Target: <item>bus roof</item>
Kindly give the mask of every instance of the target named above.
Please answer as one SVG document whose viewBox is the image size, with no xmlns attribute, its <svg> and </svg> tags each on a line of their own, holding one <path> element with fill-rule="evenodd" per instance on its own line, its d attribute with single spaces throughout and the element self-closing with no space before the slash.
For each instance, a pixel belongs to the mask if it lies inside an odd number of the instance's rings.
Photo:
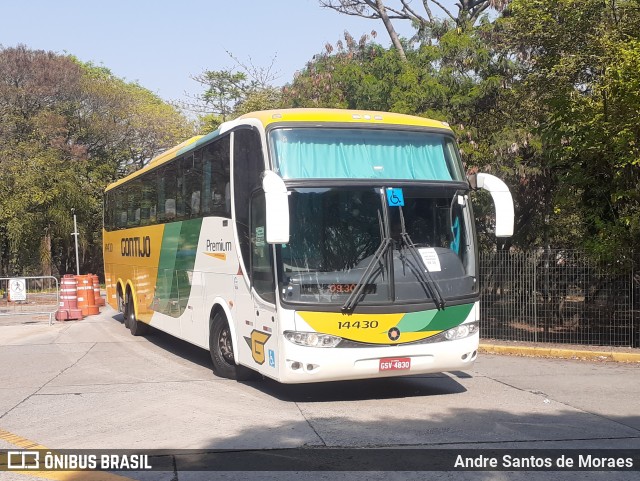
<svg viewBox="0 0 640 481">
<path fill-rule="evenodd" d="M 298 109 L 285 109 L 261 111 L 246 114 L 236 119 L 240 121 L 251 118 L 256 119 L 266 126 L 273 123 L 288 122 L 309 122 L 332 123 L 363 123 L 430 127 L 451 130 L 448 123 L 420 117 L 396 113 L 376 111 L 311 108 L 300 108 Z"/>
<path fill-rule="evenodd" d="M 283 109 L 260 111 L 245 114 L 235 120 L 223 123 L 218 129 L 204 136 L 195 136 L 153 158 L 145 167 L 107 186 L 107 191 L 170 160 L 198 147 L 203 144 L 236 126 L 241 125 L 250 119 L 255 119 L 265 127 L 278 123 L 307 123 L 312 122 L 332 124 L 349 124 L 398 125 L 402 126 L 436 128 L 451 131 L 449 124 L 445 122 L 414 116 L 389 112 L 318 108 L 299 108 L 297 109 Z"/>
<path fill-rule="evenodd" d="M 203 137 L 202 134 L 198 136 L 195 136 L 165 151 L 152 159 L 146 166 L 119 180 L 110 184 L 106 188 L 107 191 L 151 169 L 165 162 L 178 156 L 181 151 L 190 146 Z"/>
</svg>

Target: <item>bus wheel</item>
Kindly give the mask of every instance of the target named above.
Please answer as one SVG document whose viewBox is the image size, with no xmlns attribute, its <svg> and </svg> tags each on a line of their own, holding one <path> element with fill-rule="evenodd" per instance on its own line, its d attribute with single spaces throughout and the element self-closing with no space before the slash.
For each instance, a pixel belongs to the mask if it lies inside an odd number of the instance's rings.
<svg viewBox="0 0 640 481">
<path fill-rule="evenodd" d="M 127 295 L 126 301 L 123 301 L 123 306 L 124 326 L 129 329 L 130 325 L 131 318 L 135 319 L 135 313 L 133 307 L 133 303 L 132 299 L 129 299 L 131 295 Z"/>
<path fill-rule="evenodd" d="M 133 300 L 130 295 L 128 296 L 125 314 L 125 323 L 130 330 L 132 335 L 136 336 L 140 336 L 145 335 L 148 331 L 149 326 L 145 323 L 138 321 L 135 316 L 135 312 Z"/>
<path fill-rule="evenodd" d="M 117 300 L 118 312 L 122 313 L 123 315 L 123 325 L 128 328 L 128 323 L 127 319 L 126 306 L 122 293 L 118 291 L 117 294 Z"/>
<path fill-rule="evenodd" d="M 236 365 L 229 326 L 224 314 L 218 312 L 214 317 L 211 327 L 209 344 L 214 374 L 220 377 L 242 381 L 261 379 L 261 376 L 255 371 L 240 365 Z"/>
<path fill-rule="evenodd" d="M 123 313 L 125 312 L 125 309 L 124 300 L 121 292 L 118 288 L 117 296 L 117 300 L 118 312 Z"/>
</svg>

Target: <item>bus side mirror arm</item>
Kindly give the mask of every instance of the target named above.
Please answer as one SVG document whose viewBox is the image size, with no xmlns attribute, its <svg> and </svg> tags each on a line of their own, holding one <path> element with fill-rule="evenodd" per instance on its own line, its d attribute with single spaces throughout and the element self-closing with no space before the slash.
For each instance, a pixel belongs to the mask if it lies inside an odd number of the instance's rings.
<svg viewBox="0 0 640 481">
<path fill-rule="evenodd" d="M 266 241 L 270 244 L 285 244 L 289 242 L 290 233 L 289 230 L 289 205 L 288 200 L 289 194 L 282 178 L 272 171 L 265 171 L 262 176 L 262 185 L 265 196 L 266 220 Z"/>
<path fill-rule="evenodd" d="M 491 195 L 494 203 L 496 214 L 496 226 L 495 233 L 496 237 L 509 237 L 513 235 L 514 225 L 514 208 L 512 196 L 506 184 L 498 178 L 492 175 L 484 173 L 480 173 L 469 176 L 469 185 L 473 190 L 482 189 L 488 191 Z"/>
</svg>

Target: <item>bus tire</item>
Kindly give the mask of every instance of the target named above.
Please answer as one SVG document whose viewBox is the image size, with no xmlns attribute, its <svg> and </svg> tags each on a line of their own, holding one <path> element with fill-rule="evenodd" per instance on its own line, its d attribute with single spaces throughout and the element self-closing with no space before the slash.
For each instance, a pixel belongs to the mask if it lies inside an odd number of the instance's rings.
<svg viewBox="0 0 640 481">
<path fill-rule="evenodd" d="M 134 310 L 133 309 L 133 304 L 132 300 L 130 304 L 129 300 L 130 295 L 128 292 L 126 300 L 123 300 L 123 313 L 124 319 L 123 323 L 126 328 L 129 329 L 130 325 L 130 320 L 132 317 L 135 318 L 135 313 L 130 311 Z"/>
<path fill-rule="evenodd" d="M 120 288 L 118 288 L 117 293 L 117 304 L 118 312 L 123 313 L 125 312 L 125 307 L 124 300 L 122 292 Z"/>
<path fill-rule="evenodd" d="M 125 301 L 123 295 L 120 291 L 118 291 L 117 296 L 117 300 L 118 312 L 122 313 L 123 315 L 123 320 L 122 324 L 127 328 L 128 328 L 127 314 L 126 309 L 127 309 Z"/>
<path fill-rule="evenodd" d="M 133 300 L 131 296 L 128 296 L 126 313 L 125 316 L 125 322 L 130 330 L 132 335 L 137 336 L 141 336 L 145 335 L 148 331 L 149 325 L 137 320 L 135 316 L 135 310 Z"/>
<path fill-rule="evenodd" d="M 261 376 L 256 372 L 244 366 L 236 365 L 231 336 L 231 332 L 226 318 L 223 313 L 219 312 L 214 315 L 211 326 L 209 344 L 214 374 L 220 377 L 242 381 L 254 380 L 261 379 Z"/>
</svg>

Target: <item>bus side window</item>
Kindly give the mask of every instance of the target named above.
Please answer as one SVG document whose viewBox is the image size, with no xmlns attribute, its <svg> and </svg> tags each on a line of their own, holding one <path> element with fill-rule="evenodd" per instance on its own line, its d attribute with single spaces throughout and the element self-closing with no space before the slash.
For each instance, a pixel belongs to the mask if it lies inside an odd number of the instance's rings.
<svg viewBox="0 0 640 481">
<path fill-rule="evenodd" d="M 115 195 L 116 205 L 116 213 L 115 218 L 116 228 L 119 229 L 126 228 L 127 224 L 127 199 L 128 201 L 127 186 L 123 187 L 119 187 Z"/>
<path fill-rule="evenodd" d="M 106 192 L 103 196 L 103 221 L 105 230 L 109 231 L 113 230 L 113 222 L 112 215 L 114 207 L 113 202 L 113 190 Z"/>
<path fill-rule="evenodd" d="M 226 217 L 230 217 L 229 181 L 230 161 L 230 136 L 227 136 L 207 146 L 204 155 L 204 163 L 202 181 L 202 190 L 203 194 L 202 205 L 203 212 Z"/>
<path fill-rule="evenodd" d="M 212 193 L 211 189 L 212 169 L 212 164 L 210 152 L 211 146 L 208 146 L 203 149 L 203 168 L 202 172 L 201 197 L 201 208 L 203 215 L 207 215 L 211 213 L 212 207 Z"/>
<path fill-rule="evenodd" d="M 187 203 L 191 198 L 187 199 L 186 188 L 186 170 L 185 159 L 181 159 L 172 166 L 177 173 L 176 178 L 177 184 L 175 200 L 176 200 L 176 220 L 184 220 L 187 216 Z M 191 163 L 191 159 L 189 156 L 189 164 Z"/>
<path fill-rule="evenodd" d="M 253 191 L 260 187 L 260 176 L 265 169 L 262 145 L 259 134 L 256 130 L 242 129 L 234 132 L 234 172 L 233 176 L 236 225 L 241 252 L 245 267 L 249 265 L 250 242 L 249 221 L 249 200 Z"/>
<path fill-rule="evenodd" d="M 184 218 L 195 218 L 200 216 L 201 206 L 201 196 L 202 160 L 202 155 L 201 151 L 196 151 L 195 153 L 186 157 L 182 161 L 184 179 L 183 184 L 184 199 L 185 205 Z"/>
<path fill-rule="evenodd" d="M 156 211 L 157 220 L 160 224 L 165 221 L 165 199 L 166 199 L 164 191 L 164 173 L 165 169 L 158 169 L 157 178 L 156 190 L 157 196 L 156 202 L 157 208 L 157 213 Z"/>
<path fill-rule="evenodd" d="M 179 171 L 177 163 L 173 163 L 172 165 L 165 167 L 160 175 L 162 176 L 162 190 L 159 186 L 159 197 L 158 206 L 164 210 L 161 218 L 159 214 L 159 218 L 166 222 L 176 220 L 180 213 L 178 205 L 179 205 L 178 190 L 178 173 Z"/>
<path fill-rule="evenodd" d="M 174 199 L 166 199 L 165 204 L 164 212 L 165 214 L 165 218 L 167 221 L 171 221 L 175 220 L 177 212 L 176 211 L 176 200 Z"/>
<path fill-rule="evenodd" d="M 130 183 L 128 191 L 128 211 L 127 226 L 132 227 L 140 225 L 140 201 L 142 186 L 141 179 L 138 177 Z"/>
<path fill-rule="evenodd" d="M 157 197 L 156 190 L 157 186 L 156 173 L 154 172 L 145 174 L 142 178 L 141 214 L 140 217 L 140 225 L 148 225 L 156 223 L 156 209 Z"/>
<path fill-rule="evenodd" d="M 256 292 L 263 300 L 275 304 L 275 288 L 272 258 L 271 254 L 272 250 L 270 245 L 266 241 L 266 217 L 265 196 L 264 192 L 260 190 L 253 195 L 250 208 L 251 212 L 251 249 L 250 253 L 251 257 L 250 268 L 252 285 Z"/>
</svg>

